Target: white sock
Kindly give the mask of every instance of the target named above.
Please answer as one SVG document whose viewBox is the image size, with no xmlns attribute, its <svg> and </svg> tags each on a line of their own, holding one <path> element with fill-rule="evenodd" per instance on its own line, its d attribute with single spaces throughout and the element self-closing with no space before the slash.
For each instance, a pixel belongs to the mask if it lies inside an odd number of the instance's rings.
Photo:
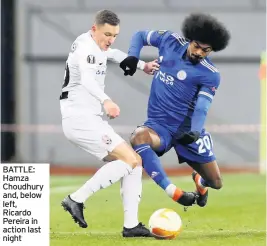
<svg viewBox="0 0 267 246">
<path fill-rule="evenodd" d="M 107 187 L 118 181 L 123 177 L 129 175 L 132 171 L 133 170 L 131 166 L 120 160 L 116 160 L 108 163 L 103 166 L 95 173 L 93 177 L 86 182 L 82 187 L 75 192 L 70 195 L 71 199 L 75 201 L 80 203 L 84 203 L 89 197 L 99 190 Z"/>
<path fill-rule="evenodd" d="M 139 222 L 138 217 L 138 209 L 142 191 L 142 166 L 138 166 L 133 169 L 133 170 L 130 174 L 130 175 L 123 177 L 121 181 L 121 194 L 123 202 L 124 214 L 124 227 L 128 228 L 132 228 L 138 225 Z"/>
<path fill-rule="evenodd" d="M 176 190 L 178 188 L 173 184 L 169 184 L 166 188 L 165 190 L 169 197 L 173 198 Z"/>
</svg>

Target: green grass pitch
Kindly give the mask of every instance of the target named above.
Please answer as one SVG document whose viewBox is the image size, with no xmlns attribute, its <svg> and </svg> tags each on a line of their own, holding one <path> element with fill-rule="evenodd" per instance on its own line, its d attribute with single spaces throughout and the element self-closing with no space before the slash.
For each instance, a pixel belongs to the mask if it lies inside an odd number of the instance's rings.
<svg viewBox="0 0 267 246">
<path fill-rule="evenodd" d="M 70 215 L 61 208 L 60 204 L 62 199 L 68 194 L 74 191 L 86 181 L 89 177 L 59 177 L 52 176 L 50 181 L 51 185 L 50 210 L 50 246 L 88 246 L 95 245 L 99 246 L 122 245 L 135 245 L 202 246 L 242 246 L 266 246 L 266 195 L 265 176 L 253 174 L 233 174 L 231 175 L 223 175 L 224 187 L 218 191 L 210 189 L 208 205 L 203 209 L 197 206 L 189 207 L 186 212 L 182 206 L 172 201 L 151 179 L 143 179 L 143 188 L 142 199 L 139 208 L 139 220 L 147 225 L 150 215 L 156 210 L 160 208 L 169 208 L 173 209 L 181 216 L 183 223 L 183 229 L 180 235 L 176 239 L 163 241 L 152 238 L 126 239 L 121 236 L 123 217 L 122 203 L 119 191 L 119 183 L 100 191 L 90 198 L 85 204 L 85 218 L 88 224 L 88 228 L 84 229 L 80 228 L 72 220 Z M 172 181 L 180 187 L 186 190 L 194 190 L 194 184 L 189 176 L 187 177 L 173 177 Z"/>
</svg>

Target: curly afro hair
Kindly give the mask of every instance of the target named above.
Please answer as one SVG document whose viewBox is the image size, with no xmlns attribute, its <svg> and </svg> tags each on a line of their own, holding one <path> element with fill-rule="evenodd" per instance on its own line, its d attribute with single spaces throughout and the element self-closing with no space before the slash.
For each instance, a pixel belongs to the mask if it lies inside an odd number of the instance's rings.
<svg viewBox="0 0 267 246">
<path fill-rule="evenodd" d="M 186 17 L 182 25 L 182 30 L 184 37 L 191 41 L 195 40 L 201 42 L 201 43 L 210 45 L 215 52 L 225 49 L 229 42 L 230 38 L 230 34 L 226 27 L 215 18 L 210 15 L 206 14 L 198 13 L 194 13 L 187 17 Z"/>
</svg>

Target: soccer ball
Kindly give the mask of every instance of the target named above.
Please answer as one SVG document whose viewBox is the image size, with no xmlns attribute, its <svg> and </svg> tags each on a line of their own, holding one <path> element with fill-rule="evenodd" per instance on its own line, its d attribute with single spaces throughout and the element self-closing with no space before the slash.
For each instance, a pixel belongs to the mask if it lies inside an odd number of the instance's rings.
<svg viewBox="0 0 267 246">
<path fill-rule="evenodd" d="M 151 216 L 149 220 L 149 227 L 150 231 L 156 239 L 173 239 L 179 235 L 181 231 L 182 226 L 182 222 L 180 217 L 174 210 L 165 208 L 163 208 L 154 212 Z"/>
</svg>

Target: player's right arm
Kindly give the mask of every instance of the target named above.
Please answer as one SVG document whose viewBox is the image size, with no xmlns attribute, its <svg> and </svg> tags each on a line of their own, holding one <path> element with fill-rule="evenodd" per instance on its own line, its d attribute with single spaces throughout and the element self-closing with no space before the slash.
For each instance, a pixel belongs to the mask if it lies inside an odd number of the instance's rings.
<svg viewBox="0 0 267 246">
<path fill-rule="evenodd" d="M 97 69 L 97 65 L 94 58 L 90 60 L 90 59 L 87 58 L 91 55 L 90 52 L 86 49 L 79 48 L 81 50 L 77 50 L 78 54 L 78 61 L 80 72 L 81 79 L 81 83 L 88 92 L 98 100 L 100 101 L 100 102 L 103 106 L 107 115 L 111 118 L 115 118 L 115 117 L 119 116 L 120 110 L 117 104 L 115 104 L 99 85 L 95 78 L 96 77 Z"/>
<path fill-rule="evenodd" d="M 136 71 L 137 66 L 142 48 L 145 46 L 153 46 L 159 49 L 159 50 L 164 47 L 163 46 L 165 42 L 172 33 L 173 32 L 167 31 L 139 31 L 134 34 L 131 40 L 131 41 L 128 53 L 128 57 L 123 60 L 120 64 L 120 67 L 124 70 L 125 74 L 125 75 L 129 75 L 132 76 Z"/>
</svg>

